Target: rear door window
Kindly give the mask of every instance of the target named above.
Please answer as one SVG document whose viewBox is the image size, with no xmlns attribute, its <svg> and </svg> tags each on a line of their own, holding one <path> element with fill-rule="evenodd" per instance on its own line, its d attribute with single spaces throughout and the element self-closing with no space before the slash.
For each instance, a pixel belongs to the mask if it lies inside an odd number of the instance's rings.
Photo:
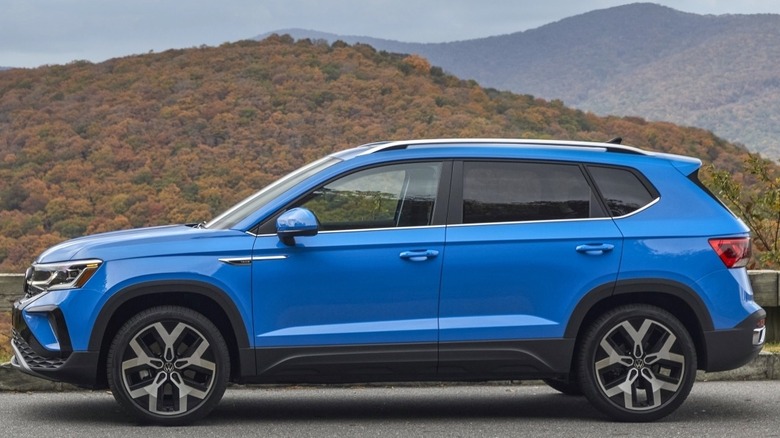
<svg viewBox="0 0 780 438">
<path fill-rule="evenodd" d="M 569 164 L 529 162 L 463 162 L 463 215 L 462 220 L 463 224 L 581 219 L 605 216 L 579 165 Z"/>
</svg>

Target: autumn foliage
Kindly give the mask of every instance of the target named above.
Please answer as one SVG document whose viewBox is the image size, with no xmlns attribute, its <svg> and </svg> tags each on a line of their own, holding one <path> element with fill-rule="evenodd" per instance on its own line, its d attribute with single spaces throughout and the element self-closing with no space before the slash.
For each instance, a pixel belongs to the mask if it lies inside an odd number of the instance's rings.
<svg viewBox="0 0 780 438">
<path fill-rule="evenodd" d="M 96 232 L 159 224 L 204 221 L 288 171 L 330 152 L 377 140 L 443 137 L 494 137 L 604 140 L 620 135 L 627 143 L 648 149 L 696 156 L 736 174 L 747 152 L 702 130 L 633 118 L 601 117 L 564 107 L 562 103 L 480 87 L 477 83 L 452 77 L 420 57 L 379 52 L 368 46 L 293 40 L 288 36 L 274 36 L 259 42 L 252 41 L 120 58 L 97 64 L 85 62 L 0 72 L 0 272 L 21 272 L 42 249 L 65 239 Z"/>
<path fill-rule="evenodd" d="M 4 363 L 11 358 L 13 354 L 11 346 L 11 341 L 10 337 L 11 329 L 11 317 L 10 312 L 0 312 L 0 364 Z"/>
</svg>

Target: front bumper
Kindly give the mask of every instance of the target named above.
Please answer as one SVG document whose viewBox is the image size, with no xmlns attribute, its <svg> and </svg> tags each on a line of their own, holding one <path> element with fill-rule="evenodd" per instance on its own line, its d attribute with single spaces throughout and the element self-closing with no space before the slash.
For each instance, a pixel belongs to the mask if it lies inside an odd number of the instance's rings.
<svg viewBox="0 0 780 438">
<path fill-rule="evenodd" d="M 741 367 L 755 358 L 760 352 L 764 345 L 766 329 L 764 325 L 766 314 L 765 310 L 761 309 L 752 314 L 738 325 L 732 329 L 704 332 L 704 337 L 706 353 L 706 362 L 700 368 L 708 372 L 732 370 Z"/>
<path fill-rule="evenodd" d="M 23 304 L 18 300 L 14 305 L 12 312 L 12 338 L 11 343 L 14 354 L 11 363 L 14 367 L 25 373 L 45 379 L 68 383 L 84 387 L 93 388 L 97 386 L 97 371 L 99 359 L 99 352 L 73 352 L 71 346 L 69 333 L 60 309 L 55 306 L 35 307 L 34 312 L 37 318 L 48 321 L 51 332 L 56 339 L 59 349 L 55 350 L 45 347 L 41 341 L 34 335 L 23 316 Z"/>
</svg>

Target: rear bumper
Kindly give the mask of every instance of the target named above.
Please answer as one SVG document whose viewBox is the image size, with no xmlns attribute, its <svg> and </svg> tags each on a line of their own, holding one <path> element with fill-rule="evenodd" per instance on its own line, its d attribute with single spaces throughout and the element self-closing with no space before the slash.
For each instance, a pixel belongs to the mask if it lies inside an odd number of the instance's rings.
<svg viewBox="0 0 780 438">
<path fill-rule="evenodd" d="M 704 332 L 706 355 L 706 360 L 702 369 L 708 372 L 729 370 L 741 367 L 749 362 L 757 356 L 763 347 L 765 338 L 765 327 L 763 323 L 766 317 L 766 312 L 762 309 L 752 314 L 742 322 L 732 329 Z"/>
</svg>

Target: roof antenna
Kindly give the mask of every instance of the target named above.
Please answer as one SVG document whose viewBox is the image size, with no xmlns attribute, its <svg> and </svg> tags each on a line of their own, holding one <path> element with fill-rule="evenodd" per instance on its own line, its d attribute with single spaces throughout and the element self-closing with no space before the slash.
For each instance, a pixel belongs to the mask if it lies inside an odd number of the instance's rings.
<svg viewBox="0 0 780 438">
<path fill-rule="evenodd" d="M 615 137 L 607 141 L 606 143 L 612 144 L 616 144 L 620 145 L 621 144 L 623 139 L 622 138 L 622 137 L 617 136 L 619 137 Z"/>
</svg>

